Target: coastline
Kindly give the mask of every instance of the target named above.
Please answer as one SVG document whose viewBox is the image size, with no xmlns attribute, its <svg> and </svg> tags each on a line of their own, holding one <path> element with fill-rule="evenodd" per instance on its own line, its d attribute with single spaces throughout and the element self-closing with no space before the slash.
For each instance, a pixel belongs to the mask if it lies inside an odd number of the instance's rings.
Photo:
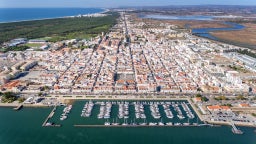
<svg viewBox="0 0 256 144">
<path fill-rule="evenodd" d="M 230 123 L 229 122 L 219 121 L 206 121 L 207 123 L 216 125 L 220 125 L 223 126 L 221 125 L 230 126 Z M 244 127 L 250 127 L 255 128 L 256 126 L 256 125 L 247 123 L 239 122 L 235 122 L 233 123 L 237 126 Z"/>
<path fill-rule="evenodd" d="M 65 16 L 56 17 L 42 18 L 36 19 L 24 20 L 10 21 L 4 22 L 0 22 L 0 24 L 14 23 L 23 22 L 35 21 L 46 20 L 54 19 L 69 18 L 73 18 L 79 15 L 79 14 L 75 15 Z M 97 8 L 103 10 L 100 12 L 92 13 L 84 14 L 80 14 L 83 16 L 90 15 L 99 14 L 103 14 L 111 10 L 107 9 L 108 8 Z"/>
<path fill-rule="evenodd" d="M 39 107 L 37 108 L 41 107 L 40 108 L 46 107 L 50 107 L 50 106 L 42 104 L 30 104 L 16 103 L 0 103 L 0 108 L 3 107 L 8 107 L 13 108 L 18 106 L 22 104 L 24 108 L 25 107 L 29 107 L 36 108 Z"/>
<path fill-rule="evenodd" d="M 119 100 L 134 101 L 173 101 L 186 100 L 191 106 L 193 110 L 201 121 L 205 123 L 211 124 L 219 126 L 231 126 L 230 123 L 231 122 L 219 121 L 212 121 L 207 119 L 206 120 L 204 115 L 200 113 L 198 108 L 197 108 L 192 100 L 188 98 L 183 98 L 179 97 L 181 98 L 162 98 L 158 99 L 154 98 L 130 98 L 126 99 L 116 98 L 90 98 L 80 99 L 64 98 L 58 99 L 61 100 L 71 100 L 80 101 L 97 100 L 101 100 L 105 101 L 114 100 L 121 101 Z M 24 104 L 15 102 L 13 103 L 0 103 L 0 108 L 2 107 L 6 107 L 13 108 L 17 107 L 22 104 L 23 107 L 32 108 L 42 108 L 53 107 L 53 106 L 41 104 L 42 103 L 34 104 Z M 245 127 L 250 127 L 255 128 L 256 126 L 255 124 L 251 123 L 242 122 L 238 122 L 234 121 L 234 123 L 236 126 Z M 79 125 L 78 127 L 80 127 Z"/>
</svg>

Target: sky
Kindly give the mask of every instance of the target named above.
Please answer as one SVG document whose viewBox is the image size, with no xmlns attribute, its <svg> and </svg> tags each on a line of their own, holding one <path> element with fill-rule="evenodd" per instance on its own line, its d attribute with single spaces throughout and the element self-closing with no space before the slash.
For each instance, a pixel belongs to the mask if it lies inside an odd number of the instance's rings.
<svg viewBox="0 0 256 144">
<path fill-rule="evenodd" d="M 217 5 L 256 5 L 256 0 L 0 0 L 0 7 L 3 8 L 17 8 L 36 7 L 34 8 L 41 7 L 111 7 L 130 6 L 159 6 L 180 5 L 204 5 L 208 4 Z"/>
</svg>

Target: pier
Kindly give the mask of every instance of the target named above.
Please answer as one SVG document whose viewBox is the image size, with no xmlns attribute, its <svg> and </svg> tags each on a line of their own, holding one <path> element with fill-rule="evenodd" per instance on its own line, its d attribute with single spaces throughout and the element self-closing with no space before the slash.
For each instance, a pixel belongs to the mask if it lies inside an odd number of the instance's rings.
<svg viewBox="0 0 256 144">
<path fill-rule="evenodd" d="M 18 107 L 12 108 L 17 111 L 18 110 L 19 110 L 23 107 L 22 103 L 21 105 L 16 106 Z"/>
<path fill-rule="evenodd" d="M 42 127 L 59 127 L 62 125 L 54 124 L 48 122 L 50 118 L 52 118 L 57 108 L 57 106 L 55 106 L 51 112 L 45 120 L 43 124 L 42 123 Z"/>
<path fill-rule="evenodd" d="M 232 127 L 232 132 L 235 134 L 243 134 L 243 132 L 237 128 L 233 122 L 230 122 L 230 124 Z"/>
<path fill-rule="evenodd" d="M 112 127 L 120 127 L 118 128 L 125 127 L 198 127 L 198 125 L 81 125 L 75 124 L 74 127 L 105 127 L 103 128 Z"/>
</svg>

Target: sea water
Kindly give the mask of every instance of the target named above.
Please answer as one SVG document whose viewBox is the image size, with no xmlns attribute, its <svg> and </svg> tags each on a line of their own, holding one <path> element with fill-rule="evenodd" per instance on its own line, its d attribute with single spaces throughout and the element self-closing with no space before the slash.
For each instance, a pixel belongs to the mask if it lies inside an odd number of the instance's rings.
<svg viewBox="0 0 256 144">
<path fill-rule="evenodd" d="M 97 13 L 105 11 L 103 10 L 105 9 L 95 8 L 0 8 L 0 23 L 7 22 L 23 21 L 34 20 L 44 19 L 55 18 L 70 16 L 73 16 L 89 14 Z"/>
<path fill-rule="evenodd" d="M 96 118 L 95 121 L 91 119 L 88 121 L 80 116 L 85 101 L 79 101 L 74 104 L 69 117 L 65 120 L 60 122 L 59 118 L 61 113 L 59 112 L 55 113 L 54 117 L 56 117 L 55 122 L 63 125 L 60 127 L 42 127 L 42 124 L 51 111 L 53 107 L 41 108 L 24 108 L 19 111 L 15 111 L 11 108 L 0 108 L 0 143 L 3 144 L 75 144 L 124 144 L 195 144 L 255 144 L 256 140 L 256 135 L 254 132 L 254 128 L 238 127 L 245 133 L 242 135 L 236 135 L 231 132 L 231 127 L 227 126 L 215 127 L 100 127 L 96 128 L 80 127 L 74 127 L 73 124 L 83 124 L 91 121 L 96 122 L 103 122 Z M 97 117 L 98 111 L 98 107 L 94 108 L 92 117 Z M 63 109 L 63 107 L 58 107 L 58 111 Z M 118 110 L 115 107 L 113 113 Z"/>
</svg>

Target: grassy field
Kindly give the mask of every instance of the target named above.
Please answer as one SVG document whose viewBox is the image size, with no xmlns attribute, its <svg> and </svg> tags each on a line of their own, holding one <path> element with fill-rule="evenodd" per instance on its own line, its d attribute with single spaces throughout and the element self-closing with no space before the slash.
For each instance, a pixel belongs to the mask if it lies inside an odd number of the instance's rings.
<svg viewBox="0 0 256 144">
<path fill-rule="evenodd" d="M 44 44 L 32 43 L 28 43 L 24 45 L 27 45 L 25 46 L 32 47 L 40 47 Z"/>
<path fill-rule="evenodd" d="M 256 45 L 256 24 L 250 23 L 247 23 L 243 24 L 246 28 L 242 30 L 238 31 L 225 31 L 211 32 L 212 35 L 220 39 L 221 39 L 235 43 L 238 43 L 250 46 L 250 47 L 255 49 Z"/>
<path fill-rule="evenodd" d="M 12 39 L 22 37 L 30 39 L 48 37 L 47 40 L 53 42 L 61 40 L 79 38 L 77 39 L 88 38 L 99 34 L 102 32 L 107 32 L 116 22 L 117 17 L 119 16 L 118 13 L 107 13 L 110 15 L 103 17 L 92 17 L 70 18 L 63 18 L 43 20 L 30 21 L 18 22 L 8 23 L 4 23 L 0 24 L 0 44 L 4 42 L 8 41 Z"/>
</svg>

